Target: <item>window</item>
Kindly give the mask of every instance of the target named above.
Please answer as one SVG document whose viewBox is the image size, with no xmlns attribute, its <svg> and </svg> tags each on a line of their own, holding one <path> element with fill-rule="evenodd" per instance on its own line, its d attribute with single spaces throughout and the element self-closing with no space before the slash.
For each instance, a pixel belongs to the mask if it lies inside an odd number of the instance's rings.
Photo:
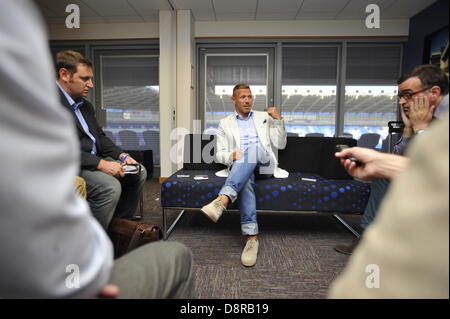
<svg viewBox="0 0 450 319">
<path fill-rule="evenodd" d="M 205 62 L 201 66 L 204 71 L 204 75 L 200 80 L 204 89 L 201 93 L 200 102 L 204 110 L 204 133 L 209 134 L 215 134 L 220 120 L 234 111 L 234 107 L 231 101 L 232 93 L 234 86 L 239 83 L 246 83 L 250 86 L 254 99 L 253 109 L 261 111 L 267 108 L 268 104 L 273 104 L 273 92 L 272 77 L 269 77 L 269 65 L 272 58 L 273 54 L 271 50 L 227 50 L 214 49 L 210 50 L 203 50 L 201 59 Z"/>
<path fill-rule="evenodd" d="M 116 144 L 125 150 L 145 150 L 149 149 L 153 150 L 154 164 L 159 165 L 159 58 L 156 52 L 129 52 L 113 51 L 103 52 L 96 52 L 96 66 L 100 68 L 98 72 L 99 76 L 96 82 L 97 89 L 96 94 L 99 98 L 100 106 L 104 112 L 104 131 L 114 139 Z"/>
<path fill-rule="evenodd" d="M 381 148 L 382 140 L 386 138 L 388 134 L 387 122 L 397 120 L 397 83 L 400 73 L 400 65 L 401 47 L 397 45 L 350 45 L 347 50 L 347 63 L 345 93 L 344 118 L 344 132 L 353 135 L 353 138 L 358 139 L 364 134 L 370 133 L 379 134 L 381 138 L 378 143 L 377 148 Z"/>
<path fill-rule="evenodd" d="M 146 150 L 151 149 L 153 153 L 153 160 L 156 167 L 155 176 L 159 174 L 157 167 L 160 163 L 159 134 L 159 53 L 157 41 L 138 40 L 115 41 L 87 41 L 83 42 L 59 41 L 50 41 L 50 49 L 53 55 L 62 50 L 73 50 L 78 51 L 93 62 L 94 72 L 94 87 L 88 97 L 96 109 L 96 116 L 97 120 L 105 132 L 117 145 L 126 150 Z"/>
<path fill-rule="evenodd" d="M 320 46 L 317 47 L 306 46 L 302 47 L 283 47 L 282 111 L 287 131 L 302 136 L 319 133 L 325 136 L 335 136 L 335 117 L 337 105 L 336 100 L 338 48 L 335 46 L 324 47 Z"/>
<path fill-rule="evenodd" d="M 205 125 L 205 133 L 214 133 L 220 119 L 233 111 L 233 106 L 230 100 L 233 86 L 239 82 L 246 82 L 252 86 L 255 97 L 254 110 L 263 110 L 266 106 L 275 105 L 280 107 L 289 135 L 307 136 L 311 135 L 328 136 L 347 136 L 359 140 L 362 135 L 370 132 L 370 142 L 377 134 L 381 137 L 376 141 L 376 147 L 380 148 L 388 133 L 387 122 L 398 120 L 397 81 L 401 72 L 402 43 L 398 42 L 376 40 L 364 43 L 357 39 L 343 40 L 272 40 L 262 41 L 254 39 L 253 43 L 247 40 L 237 43 L 233 40 L 209 44 L 205 42 L 198 43 L 199 63 L 199 117 Z"/>
</svg>

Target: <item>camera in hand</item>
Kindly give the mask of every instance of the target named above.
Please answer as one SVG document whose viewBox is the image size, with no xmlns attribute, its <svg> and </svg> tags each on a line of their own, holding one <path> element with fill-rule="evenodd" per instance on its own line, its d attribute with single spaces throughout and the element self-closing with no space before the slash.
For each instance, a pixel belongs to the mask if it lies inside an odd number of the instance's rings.
<svg viewBox="0 0 450 319">
<path fill-rule="evenodd" d="M 140 164 L 127 164 L 123 166 L 125 175 L 126 174 L 137 174 L 141 171 L 141 167 Z"/>
<path fill-rule="evenodd" d="M 350 147 L 349 145 L 341 144 L 337 144 L 336 147 L 336 151 L 339 152 L 343 151 L 345 149 Z M 348 159 L 355 163 L 357 165 L 355 166 L 360 166 L 363 164 L 355 158 L 350 156 L 345 158 Z"/>
</svg>

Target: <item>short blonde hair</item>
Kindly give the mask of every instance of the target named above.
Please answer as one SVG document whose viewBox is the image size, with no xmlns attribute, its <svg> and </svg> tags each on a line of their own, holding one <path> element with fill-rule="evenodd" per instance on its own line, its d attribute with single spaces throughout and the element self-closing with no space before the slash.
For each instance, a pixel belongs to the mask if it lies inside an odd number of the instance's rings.
<svg viewBox="0 0 450 319">
<path fill-rule="evenodd" d="M 235 91 L 239 90 L 240 89 L 250 89 L 250 86 L 248 84 L 244 83 L 240 83 L 236 85 L 235 86 L 233 89 L 233 96 L 235 95 Z"/>
</svg>

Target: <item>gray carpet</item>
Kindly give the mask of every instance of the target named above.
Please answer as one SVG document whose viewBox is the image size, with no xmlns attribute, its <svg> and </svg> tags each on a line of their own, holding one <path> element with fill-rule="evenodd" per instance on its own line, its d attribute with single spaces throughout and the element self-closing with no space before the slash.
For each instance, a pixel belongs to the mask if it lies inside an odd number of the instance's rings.
<svg viewBox="0 0 450 319">
<path fill-rule="evenodd" d="M 240 264 L 240 256 L 245 243 L 244 237 L 240 233 L 239 213 L 235 212 L 225 213 L 216 225 L 198 211 L 187 211 L 174 230 L 169 239 L 171 241 L 179 241 L 191 249 L 194 257 L 196 273 L 196 298 L 224 298 L 228 299 L 241 298 L 306 298 L 325 298 L 330 284 L 345 266 L 348 256 L 337 253 L 332 248 L 337 244 L 350 242 L 354 237 L 339 224 L 330 214 L 311 212 L 285 213 L 258 213 L 258 221 L 260 229 L 258 262 L 255 267 L 247 268 Z M 162 225 L 162 210 L 160 206 L 160 186 L 156 180 L 151 180 L 145 185 L 144 196 L 144 223 Z M 345 220 L 354 227 L 359 224 L 360 215 L 344 215 Z M 169 211 L 169 224 L 175 217 L 178 211 Z"/>
</svg>

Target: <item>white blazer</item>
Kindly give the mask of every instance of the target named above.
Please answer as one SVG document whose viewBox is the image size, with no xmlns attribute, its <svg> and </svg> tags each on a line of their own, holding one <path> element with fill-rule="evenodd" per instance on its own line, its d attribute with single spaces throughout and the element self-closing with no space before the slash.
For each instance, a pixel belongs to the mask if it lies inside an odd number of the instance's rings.
<svg viewBox="0 0 450 319">
<path fill-rule="evenodd" d="M 278 167 L 278 157 L 273 150 L 285 148 L 287 141 L 287 134 L 284 125 L 284 120 L 274 120 L 267 112 L 253 111 L 253 119 L 256 131 L 258 135 L 261 145 L 270 155 L 273 159 L 276 166 L 274 172 L 274 178 L 286 178 L 290 175 L 288 172 Z M 230 158 L 231 154 L 240 150 L 240 135 L 235 112 L 220 121 L 217 135 L 216 158 L 218 162 L 224 164 L 229 168 L 216 172 L 216 175 L 220 177 L 227 177 L 231 166 L 233 162 Z"/>
</svg>

